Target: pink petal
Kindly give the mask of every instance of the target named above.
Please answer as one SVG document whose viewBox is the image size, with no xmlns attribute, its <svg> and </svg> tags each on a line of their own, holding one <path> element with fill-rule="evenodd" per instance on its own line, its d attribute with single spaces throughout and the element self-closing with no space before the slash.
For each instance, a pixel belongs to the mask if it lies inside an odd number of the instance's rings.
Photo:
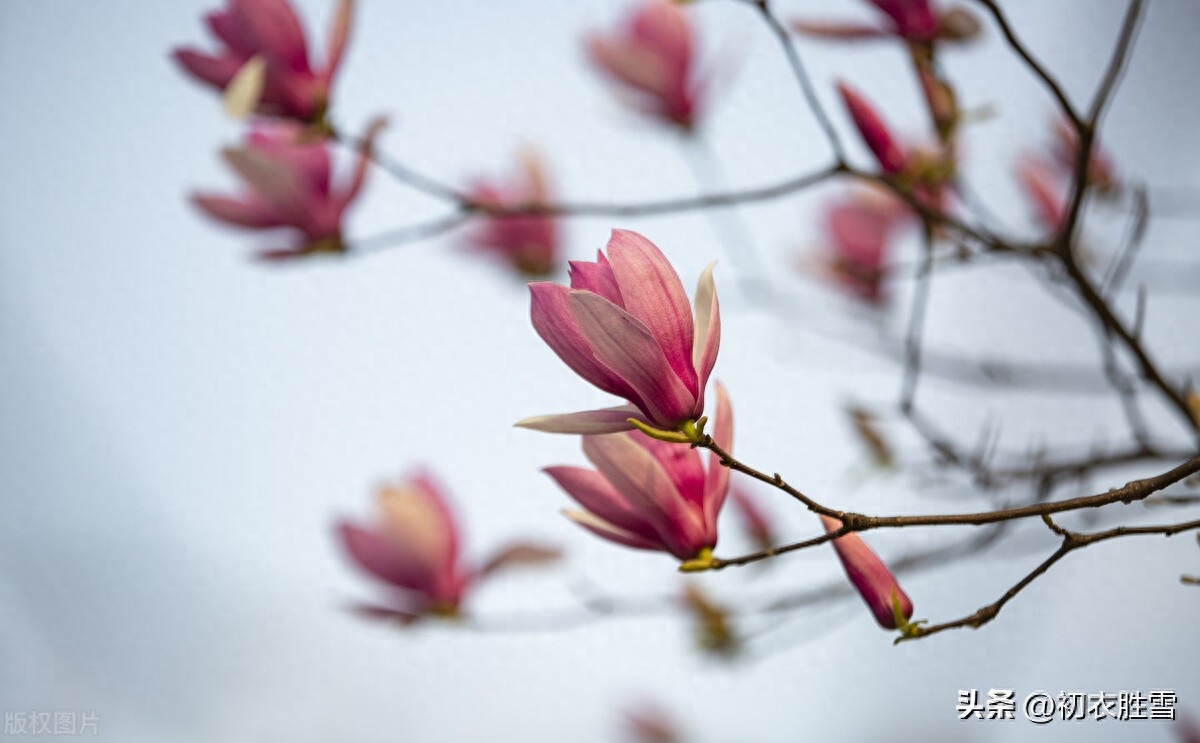
<svg viewBox="0 0 1200 743">
<path fill-rule="evenodd" d="M 367 171 L 371 161 L 371 153 L 378 135 L 387 124 L 387 118 L 380 116 L 373 119 L 369 124 L 358 153 L 354 171 L 350 183 L 336 199 L 339 215 L 357 196 L 365 181 Z"/>
<path fill-rule="evenodd" d="M 586 435 L 593 434 L 605 434 L 633 430 L 633 425 L 627 422 L 629 418 L 644 420 L 644 416 L 632 405 L 566 414 L 537 416 L 524 419 L 514 425 L 543 432 Z"/>
<path fill-rule="evenodd" d="M 691 510 L 660 463 L 645 449 L 635 442 L 632 434 L 611 434 L 613 435 L 583 437 L 583 452 L 614 488 L 655 530 L 668 551 L 681 559 L 691 559 L 705 545 L 702 520 L 700 512 Z"/>
<path fill-rule="evenodd" d="M 695 398 L 698 394 L 695 367 L 692 360 L 694 326 L 688 299 L 677 273 L 660 250 L 641 234 L 625 230 L 613 230 L 607 247 L 609 261 L 623 300 L 623 307 L 631 315 L 644 323 L 653 335 L 675 374 Z"/>
<path fill-rule="evenodd" d="M 632 401 L 637 397 L 630 385 L 598 361 L 593 354 L 589 343 L 582 334 L 567 305 L 568 288 L 549 282 L 531 282 L 529 286 L 532 298 L 531 307 L 531 320 L 536 332 L 550 347 L 575 373 L 602 390 Z"/>
<path fill-rule="evenodd" d="M 610 524 L 590 513 L 580 511 L 566 510 L 562 514 L 580 526 L 605 539 L 632 548 L 659 551 L 666 551 L 665 547 L 659 542 L 640 537 Z"/>
<path fill-rule="evenodd" d="M 230 224 L 248 228 L 271 228 L 285 225 L 275 213 L 260 202 L 251 201 L 215 195 L 193 194 L 191 198 L 192 203 L 213 218 Z"/>
<path fill-rule="evenodd" d="M 176 50 L 173 54 L 174 59 L 191 75 L 216 87 L 223 89 L 229 82 L 241 67 L 242 60 L 227 56 L 217 57 L 186 48 Z"/>
<path fill-rule="evenodd" d="M 711 453 L 708 460 L 708 469 L 704 499 L 704 515 L 706 527 L 715 533 L 717 517 L 726 497 L 729 487 L 730 470 L 720 464 L 719 458 Z M 731 405 L 725 387 L 718 381 L 716 385 L 717 401 L 716 412 L 711 424 L 710 434 L 715 443 L 727 452 L 732 452 L 733 442 L 733 418 Z"/>
<path fill-rule="evenodd" d="M 638 405 L 654 424 L 671 429 L 689 419 L 695 405 L 695 395 L 688 390 L 673 371 L 662 349 L 648 328 L 639 320 L 607 300 L 591 292 L 572 290 L 567 293 L 567 306 L 578 328 L 598 363 L 611 370 L 635 392 L 628 399 Z"/>
<path fill-rule="evenodd" d="M 873 4 L 883 12 L 890 16 L 896 25 L 898 33 L 906 39 L 917 40 L 925 40 L 933 38 L 936 34 L 938 29 L 938 19 L 928 0 L 870 0 Z"/>
<path fill-rule="evenodd" d="M 354 0 L 340 0 L 334 14 L 330 29 L 325 67 L 321 77 L 327 84 L 332 81 L 338 70 L 345 53 L 352 21 L 354 6 Z"/>
<path fill-rule="evenodd" d="M 636 443 L 650 452 L 668 474 L 679 493 L 689 505 L 699 512 L 703 510 L 706 475 L 699 450 L 676 442 L 668 442 L 655 439 L 639 432 L 629 434 Z"/>
<path fill-rule="evenodd" d="M 478 578 L 484 578 L 514 567 L 537 567 L 558 560 L 563 552 L 558 548 L 527 542 L 517 542 L 505 546 L 495 551 L 484 563 L 478 571 Z"/>
<path fill-rule="evenodd" d="M 616 527 L 635 535 L 651 541 L 659 541 L 658 533 L 641 512 L 636 509 L 601 473 L 580 467 L 556 466 L 543 469 L 572 499 L 591 513 Z"/>
<path fill-rule="evenodd" d="M 228 164 L 242 177 L 255 193 L 290 224 L 300 226 L 310 223 L 310 216 L 312 196 L 308 189 L 298 182 L 293 171 L 286 162 L 254 148 L 226 148 L 222 153 Z"/>
<path fill-rule="evenodd" d="M 840 82 L 837 87 L 852 118 L 863 139 L 874 154 L 884 171 L 890 173 L 899 173 L 907 166 L 908 158 L 907 153 L 896 141 L 887 126 L 874 109 L 864 98 L 846 84 Z"/>
</svg>

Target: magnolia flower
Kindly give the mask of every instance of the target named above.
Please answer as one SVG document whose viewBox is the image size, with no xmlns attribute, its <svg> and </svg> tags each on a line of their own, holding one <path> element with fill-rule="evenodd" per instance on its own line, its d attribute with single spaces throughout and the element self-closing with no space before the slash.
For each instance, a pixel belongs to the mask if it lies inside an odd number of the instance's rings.
<svg viewBox="0 0 1200 743">
<path fill-rule="evenodd" d="M 844 83 L 838 83 L 837 88 L 855 125 L 863 139 L 874 155 L 885 173 L 894 175 L 902 172 L 908 167 L 910 158 L 906 149 L 899 144 L 884 121 L 870 104 L 856 91 Z"/>
<path fill-rule="evenodd" d="M 541 563 L 558 557 L 557 550 L 519 542 L 499 550 L 479 567 L 466 567 L 460 553 L 460 533 L 444 492 L 427 474 L 419 474 L 407 480 L 380 488 L 377 495 L 378 515 L 375 523 L 366 527 L 343 521 L 337 525 L 338 536 L 347 554 L 360 569 L 393 590 L 386 605 L 362 605 L 359 610 L 372 616 L 410 621 L 427 614 L 455 616 L 466 593 L 481 579 L 509 566 Z"/>
<path fill-rule="evenodd" d="M 627 712 L 625 716 L 625 726 L 628 731 L 631 743 L 683 743 L 684 738 L 679 729 L 678 725 L 667 712 L 657 705 L 644 704 L 636 709 Z"/>
<path fill-rule="evenodd" d="M 819 21 L 794 21 L 791 25 L 794 30 L 807 35 L 842 40 L 896 38 L 915 43 L 929 43 L 935 41 L 966 41 L 974 38 L 980 30 L 980 25 L 974 14 L 964 8 L 955 7 L 942 11 L 935 10 L 930 0 L 869 0 L 873 6 L 887 16 L 885 25 Z"/>
<path fill-rule="evenodd" d="M 594 64 L 611 79 L 627 88 L 637 98 L 638 106 L 653 115 L 686 129 L 692 128 L 700 106 L 704 85 L 695 75 L 694 30 L 685 11 L 668 0 L 646 0 L 632 14 L 621 29 L 613 33 L 592 33 L 586 39 L 587 51 Z"/>
<path fill-rule="evenodd" d="M 862 300 L 878 305 L 885 301 L 884 286 L 886 263 L 890 247 L 896 231 L 910 221 L 911 212 L 903 205 L 891 197 L 871 191 L 860 190 L 830 205 L 824 213 L 824 230 L 827 242 L 826 268 L 833 279 Z"/>
<path fill-rule="evenodd" d="M 349 32 L 353 0 L 339 0 L 330 32 L 325 66 L 315 71 L 310 64 L 304 30 L 288 0 L 228 0 L 226 9 L 209 13 L 204 19 L 222 45 L 216 54 L 208 54 L 192 48 L 178 48 L 173 52 L 174 59 L 194 78 L 225 92 L 239 75 L 258 78 L 251 84 L 258 88 L 256 111 L 263 115 L 287 118 L 310 124 L 322 124 L 329 104 L 331 84 L 343 57 Z"/>
<path fill-rule="evenodd" d="M 194 193 L 191 201 L 214 219 L 236 227 L 256 230 L 290 228 L 296 233 L 293 246 L 261 252 L 259 258 L 284 259 L 319 253 L 344 253 L 346 248 L 342 235 L 342 223 L 345 212 L 361 190 L 369 161 L 368 150 L 383 122 L 377 119 L 370 129 L 349 182 L 337 188 L 333 183 L 330 147 L 327 141 L 306 137 L 304 128 L 292 122 L 278 122 L 252 129 L 243 147 L 225 149 L 222 155 L 244 182 L 248 189 L 239 197 Z"/>
<path fill-rule="evenodd" d="M 583 437 L 583 451 L 597 470 L 566 466 L 549 467 L 544 470 L 585 510 L 564 512 L 569 519 L 599 536 L 627 547 L 668 552 L 681 560 L 703 559 L 717 543 L 717 517 L 726 496 L 729 482 L 729 470 L 721 465 L 717 456 L 709 454 L 706 467 L 698 448 L 657 440 L 637 431 Z M 731 450 L 733 426 L 731 407 L 723 387 L 717 383 L 717 411 L 711 436 L 726 451 Z"/>
<path fill-rule="evenodd" d="M 911 618 L 913 611 L 912 602 L 900 587 L 887 567 L 858 534 L 852 532 L 833 540 L 833 545 L 847 576 L 882 627 L 890 630 L 899 628 L 896 615 L 897 607 L 905 622 Z M 822 515 L 821 519 L 827 534 L 842 528 L 841 521 Z"/>
<path fill-rule="evenodd" d="M 479 229 L 470 234 L 472 244 L 505 260 L 521 273 L 531 276 L 544 276 L 554 273 L 558 265 L 559 239 L 558 223 L 552 216 L 534 216 L 514 217 L 485 217 Z M 475 204 L 493 207 L 515 207 L 544 205 L 550 201 L 550 186 L 541 160 L 534 152 L 528 152 L 521 159 L 522 170 L 517 177 L 504 181 L 496 181 L 480 178 L 472 185 L 468 197 Z"/>
<path fill-rule="evenodd" d="M 631 429 L 629 418 L 658 429 L 675 431 L 693 424 L 703 415 L 705 387 L 717 356 L 720 338 L 719 309 L 710 264 L 701 275 L 695 295 L 694 320 L 680 279 L 661 251 L 641 234 L 615 229 L 607 245 L 608 255 L 598 251 L 597 262 L 575 261 L 569 262 L 570 287 L 548 282 L 531 282 L 531 319 L 536 332 L 572 370 L 600 389 L 628 400 L 632 405 L 570 414 L 534 417 L 518 422 L 518 426 L 559 433 L 600 434 Z"/>
<path fill-rule="evenodd" d="M 1040 226 L 1048 230 L 1058 230 L 1066 215 L 1066 194 L 1057 177 L 1054 166 L 1044 158 L 1034 155 L 1026 155 L 1017 164 L 1017 178 Z"/>
</svg>

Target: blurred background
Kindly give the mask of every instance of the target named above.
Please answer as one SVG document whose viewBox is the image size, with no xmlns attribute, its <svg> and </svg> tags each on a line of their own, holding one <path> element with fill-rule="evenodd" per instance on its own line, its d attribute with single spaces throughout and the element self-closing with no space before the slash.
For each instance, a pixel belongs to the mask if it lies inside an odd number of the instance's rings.
<svg viewBox="0 0 1200 743">
<path fill-rule="evenodd" d="M 695 742 L 848 741 L 1175 740 L 1165 722 L 958 721 L 957 691 L 1176 691 L 1180 709 L 1200 714 L 1199 590 L 1179 584 L 1179 574 L 1200 572 L 1195 538 L 1116 540 L 1068 557 L 979 631 L 961 630 L 894 647 L 855 597 L 759 620 L 745 656 L 728 663 L 698 653 L 690 624 L 677 614 L 607 618 L 553 630 L 523 631 L 521 618 L 578 607 L 572 585 L 622 597 L 666 596 L 680 584 L 672 559 L 599 542 L 558 515 L 568 500 L 539 469 L 585 462 L 575 440 L 511 428 L 524 416 L 610 404 L 560 363 L 531 330 L 524 283 L 444 237 L 348 259 L 265 266 L 249 259 L 262 242 L 208 223 L 185 199 L 190 190 L 228 190 L 235 182 L 216 154 L 242 135 L 214 95 L 183 76 L 167 56 L 174 45 L 209 45 L 200 18 L 212 2 L 0 0 L 0 493 L 0 709 L 94 711 L 103 741 L 625 741 L 624 711 L 651 700 L 672 713 Z M 829 150 L 774 41 L 751 10 L 731 1 L 691 5 L 717 85 L 702 132 L 709 155 L 620 106 L 583 57 L 582 34 L 617 23 L 625 2 L 362 2 L 335 95 L 335 123 L 356 133 L 378 112 L 392 119 L 379 144 L 391 156 L 452 183 L 508 168 L 521 145 L 538 147 L 564 200 L 628 202 L 770 183 L 826 165 Z M 876 513 L 976 510 L 990 505 L 969 487 L 870 472 L 842 409 L 848 400 L 888 406 L 899 392 L 900 367 L 861 347 L 903 333 L 910 287 L 901 280 L 891 309 L 867 313 L 812 273 L 822 207 L 844 187 L 836 185 L 719 214 L 690 213 L 639 219 L 574 218 L 565 222 L 568 258 L 591 258 L 614 226 L 641 230 L 670 256 L 690 290 L 702 267 L 715 258 L 725 333 L 716 372 L 735 401 L 738 455 L 830 505 Z M 344 559 L 332 536 L 334 518 L 366 516 L 374 487 L 426 463 L 450 489 L 475 556 L 516 535 L 560 542 L 569 554 L 563 567 L 490 581 L 471 605 L 496 631 L 467 631 L 433 625 L 402 631 L 357 619 L 345 607 L 378 594 Z M 1123 174 L 1165 189 L 1200 185 L 1196 86 L 1200 8 L 1188 0 L 1154 0 L 1101 138 Z M 1092 328 L 1023 266 L 950 269 L 934 281 L 928 347 L 952 353 L 1100 368 Z M 947 50 L 943 61 L 967 108 L 992 111 L 965 131 L 964 162 L 973 187 L 1016 234 L 1037 235 L 1012 174 L 1019 153 L 1049 142 L 1053 104 L 988 22 L 976 44 Z M 1078 452 L 1125 434 L 1114 398 L 1065 389 L 1047 395 L 929 379 L 920 401 L 942 425 L 970 441 L 988 421 L 1011 451 L 1038 441 Z M 899 44 L 800 43 L 814 81 L 858 164 L 871 165 L 833 91 L 836 79 L 853 82 L 903 134 L 919 138 L 927 127 L 918 89 Z M 1098 82 L 1125 5 L 1118 0 L 1005 1 L 1018 33 L 1082 104 Z M 1194 275 L 1160 268 L 1199 262 L 1192 221 L 1155 220 L 1130 285 L 1150 288 L 1146 336 L 1169 369 L 1199 364 Z M 951 620 L 994 600 L 1057 545 L 1041 524 L 1029 524 L 995 549 L 934 571 L 901 576 L 920 618 Z M 763 569 L 728 570 L 697 581 L 727 603 L 797 592 L 841 575 L 828 549 L 784 556 Z M 374 170 L 347 230 L 353 240 L 433 216 L 444 207 Z M 733 219 L 743 219 L 783 300 L 768 312 L 740 288 L 752 264 L 718 239 Z M 885 557 L 962 538 L 965 531 L 908 530 L 870 535 Z M 780 17 L 870 19 L 866 2 L 779 1 Z M 780 494 L 760 492 L 787 540 L 813 535 L 818 525 Z M 1102 252 L 1114 247 L 1124 223 L 1118 209 L 1089 223 L 1084 238 Z M 333 2 L 295 2 L 319 55 Z M 1153 463 L 1077 487 L 1094 493 L 1167 468 Z M 1167 440 L 1187 443 L 1168 412 L 1151 400 L 1148 415 Z M 730 522 L 719 555 L 751 550 Z M 691 160 L 715 157 L 723 166 L 698 185 Z M 903 451 L 920 456 L 921 443 L 890 422 Z M 1123 520 L 1155 522 L 1162 514 L 1130 507 Z M 1133 291 L 1117 304 L 1132 313 Z"/>
</svg>

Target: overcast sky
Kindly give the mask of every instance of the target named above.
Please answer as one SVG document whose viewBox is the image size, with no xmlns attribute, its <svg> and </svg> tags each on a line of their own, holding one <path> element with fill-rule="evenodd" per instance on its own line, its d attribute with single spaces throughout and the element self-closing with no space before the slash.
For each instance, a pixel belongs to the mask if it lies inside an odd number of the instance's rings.
<svg viewBox="0 0 1200 743">
<path fill-rule="evenodd" d="M 666 595 L 679 583 L 671 559 L 600 543 L 559 516 L 568 500 L 539 469 L 584 462 L 576 441 L 511 428 L 520 417 L 611 404 L 562 365 L 531 331 L 525 286 L 443 238 L 349 260 L 266 268 L 247 259 L 262 242 L 209 224 L 186 203 L 188 191 L 233 186 L 216 153 L 240 135 L 211 92 L 182 77 L 166 56 L 176 43 L 209 43 L 199 21 L 208 1 L 0 0 L 0 438 L 0 709 L 95 711 L 101 740 L 148 741 L 620 741 L 622 709 L 651 698 L 676 713 L 698 742 L 841 741 L 1173 740 L 1166 725 L 1147 722 L 957 722 L 959 688 L 1102 692 L 1170 689 L 1200 715 L 1199 591 L 1179 586 L 1179 573 L 1200 573 L 1200 551 L 1191 537 L 1107 543 L 1069 557 L 985 627 L 893 647 L 857 600 L 833 603 L 775 626 L 734 666 L 700 657 L 681 617 L 609 619 L 558 632 L 470 632 L 431 627 L 407 634 L 359 622 L 342 607 L 378 594 L 344 562 L 331 535 L 334 518 L 367 516 L 374 485 L 427 463 L 451 490 L 476 557 L 512 535 L 562 542 L 570 556 L 562 570 L 496 580 L 475 597 L 474 610 L 493 618 L 571 608 L 570 584 L 586 580 L 617 596 Z M 336 93 L 335 121 L 354 132 L 378 112 L 392 119 L 380 144 L 391 155 L 451 182 L 507 167 L 522 143 L 541 148 L 561 192 L 573 199 L 629 201 L 695 193 L 694 149 L 621 108 L 582 59 L 580 35 L 620 17 L 620 1 L 362 2 Z M 570 220 L 566 252 L 590 258 L 614 226 L 641 230 L 669 254 L 690 290 L 703 266 L 715 258 L 725 334 L 715 376 L 727 384 L 737 415 L 737 453 L 831 505 L 884 513 L 982 509 L 988 502 L 965 488 L 922 488 L 899 476 L 862 477 L 862 458 L 839 411 L 848 398 L 885 404 L 898 393 L 899 371 L 853 345 L 904 327 L 905 286 L 891 315 L 873 319 L 793 268 L 819 247 L 817 214 L 837 188 L 739 210 L 787 302 L 766 314 L 738 291 L 745 260 L 728 254 L 705 215 Z M 706 190 L 771 182 L 825 165 L 829 153 L 772 39 L 744 6 L 715 2 L 693 6 L 718 83 L 704 136 L 726 174 Z M 1187 0 L 1152 2 L 1134 61 L 1109 118 L 1104 140 L 1125 172 L 1159 186 L 1197 183 L 1195 74 L 1200 11 Z M 1005 267 L 951 271 L 935 283 L 928 342 L 941 350 L 1096 364 L 1094 334 L 1028 271 Z M 996 114 L 968 130 L 963 154 L 974 186 L 1012 229 L 1033 235 L 1011 175 L 1016 153 L 1047 140 L 1052 103 L 988 28 L 981 42 L 944 59 L 966 105 Z M 929 380 L 923 389 L 930 413 L 970 441 L 987 418 L 1000 423 L 1003 446 L 1019 450 L 1038 438 L 1080 450 L 1123 433 L 1119 407 L 1097 396 L 1009 394 Z M 1080 102 L 1095 85 L 1123 7 L 1117 0 L 1012 1 L 1012 22 Z M 924 126 L 915 86 L 898 46 L 806 44 L 801 49 L 858 162 L 868 163 L 832 93 L 835 78 L 853 81 L 908 135 Z M 996 552 L 903 581 L 920 617 L 946 621 L 991 602 L 1056 546 L 1046 530 L 1032 524 Z M 721 597 L 783 595 L 841 574 L 828 549 L 780 558 L 770 569 L 703 576 Z M 437 214 L 441 205 L 373 172 L 348 234 L 364 237 Z M 1175 296 L 1152 300 L 1146 334 L 1172 368 L 1197 361 L 1195 305 Z M 1147 261 L 1196 259 L 1192 224 L 1156 223 L 1145 245 Z M 966 534 L 905 531 L 870 536 L 879 552 L 892 557 Z M 862 2 L 779 1 L 783 17 L 868 17 Z M 763 492 L 787 539 L 813 535 L 817 524 L 777 493 Z M 311 35 L 323 40 L 331 1 L 297 3 Z M 1087 240 L 1110 248 L 1122 221 L 1100 215 Z M 1084 487 L 1099 491 L 1155 469 L 1125 470 Z M 750 547 L 725 523 L 722 555 Z M 1170 438 L 1179 430 L 1154 404 L 1149 413 Z"/>
</svg>

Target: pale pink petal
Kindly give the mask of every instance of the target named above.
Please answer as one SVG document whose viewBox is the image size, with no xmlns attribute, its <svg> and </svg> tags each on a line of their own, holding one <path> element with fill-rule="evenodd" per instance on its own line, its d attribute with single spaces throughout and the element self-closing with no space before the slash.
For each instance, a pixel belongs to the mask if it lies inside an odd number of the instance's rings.
<svg viewBox="0 0 1200 743">
<path fill-rule="evenodd" d="M 721 328 L 719 306 L 713 277 L 714 261 L 706 267 L 699 278 L 694 299 L 694 320 L 695 330 L 692 359 L 697 376 L 697 415 L 702 411 L 704 392 L 719 350 Z"/>
<path fill-rule="evenodd" d="M 666 428 L 673 428 L 692 416 L 696 397 L 673 371 L 662 349 L 648 328 L 639 320 L 607 300 L 591 292 L 572 290 L 567 293 L 567 306 L 582 336 L 598 362 L 612 371 L 637 394 L 625 397 L 639 406 L 654 424 Z"/>
<path fill-rule="evenodd" d="M 631 430 L 635 427 L 627 421 L 632 418 L 644 421 L 644 417 L 638 409 L 631 405 L 565 414 L 536 416 L 524 419 L 515 424 L 516 426 L 544 432 L 585 435 L 596 434 L 605 434 Z"/>
<path fill-rule="evenodd" d="M 242 177 L 255 193 L 291 225 L 307 225 L 310 221 L 311 198 L 308 189 L 298 181 L 293 170 L 283 161 L 257 149 L 247 147 L 243 148 L 226 148 L 222 153 L 229 165 Z"/>
<path fill-rule="evenodd" d="M 582 334 L 567 305 L 568 288 L 551 282 L 533 282 L 528 285 L 531 293 L 531 320 L 536 332 L 573 371 L 595 386 L 607 392 L 632 401 L 637 397 L 630 385 L 596 359 L 587 340 Z"/>
<path fill-rule="evenodd" d="M 658 532 L 642 513 L 614 488 L 612 484 L 599 472 L 579 467 L 557 466 L 543 469 L 569 496 L 589 512 L 623 530 L 651 541 L 659 541 Z"/>
<path fill-rule="evenodd" d="M 694 328 L 688 298 L 677 273 L 660 250 L 644 236 L 632 231 L 614 229 L 608 244 L 608 258 L 622 297 L 624 310 L 645 324 L 653 335 L 672 369 L 695 398 L 698 394 L 695 367 L 692 360 Z"/>
<path fill-rule="evenodd" d="M 339 213 L 355 199 L 363 186 L 368 168 L 371 162 L 372 150 L 379 134 L 387 125 L 387 117 L 379 116 L 371 121 L 363 138 L 357 155 L 354 172 L 348 185 L 335 200 Z"/>
<path fill-rule="evenodd" d="M 715 533 L 717 516 L 723 504 L 729 488 L 730 470 L 721 464 L 716 454 L 709 454 L 708 469 L 704 498 L 704 518 L 706 526 Z M 733 418 L 731 405 L 726 391 L 722 383 L 716 382 L 717 403 L 715 416 L 710 422 L 710 433 L 715 443 L 727 452 L 731 452 L 733 445 Z"/>
<path fill-rule="evenodd" d="M 614 78 L 636 89 L 653 96 L 663 96 L 669 85 L 669 72 L 663 60 L 652 51 L 626 42 L 595 35 L 588 38 L 587 48 L 592 61 Z"/>
<path fill-rule="evenodd" d="M 655 439 L 640 432 L 630 434 L 636 443 L 646 449 L 662 465 L 683 498 L 696 512 L 701 512 L 703 508 L 706 474 L 699 450 L 677 442 L 669 442 Z"/>
<path fill-rule="evenodd" d="M 338 70 L 345 53 L 351 27 L 354 9 L 354 0 L 340 0 L 333 17 L 328 38 L 327 57 L 322 77 L 326 83 L 331 82 Z"/>
<path fill-rule="evenodd" d="M 576 289 L 591 291 L 607 299 L 618 306 L 624 307 L 621 292 L 609 262 L 601 251 L 596 262 L 584 261 L 568 261 L 568 272 L 571 288 Z"/>
<path fill-rule="evenodd" d="M 431 588 L 431 574 L 426 565 L 405 554 L 389 539 L 378 533 L 344 521 L 337 527 L 340 540 L 347 553 L 357 565 L 380 580 L 401 587 L 427 593 Z"/>
<path fill-rule="evenodd" d="M 311 73 L 303 28 L 288 0 L 231 0 L 230 17 L 246 29 L 246 33 L 254 39 L 258 48 L 283 69 L 289 72 L 307 74 Z"/>
<path fill-rule="evenodd" d="M 564 510 L 563 515 L 580 526 L 605 539 L 632 548 L 659 551 L 665 551 L 665 547 L 661 543 L 641 537 L 621 529 L 588 512 L 569 510 Z"/>
</svg>

